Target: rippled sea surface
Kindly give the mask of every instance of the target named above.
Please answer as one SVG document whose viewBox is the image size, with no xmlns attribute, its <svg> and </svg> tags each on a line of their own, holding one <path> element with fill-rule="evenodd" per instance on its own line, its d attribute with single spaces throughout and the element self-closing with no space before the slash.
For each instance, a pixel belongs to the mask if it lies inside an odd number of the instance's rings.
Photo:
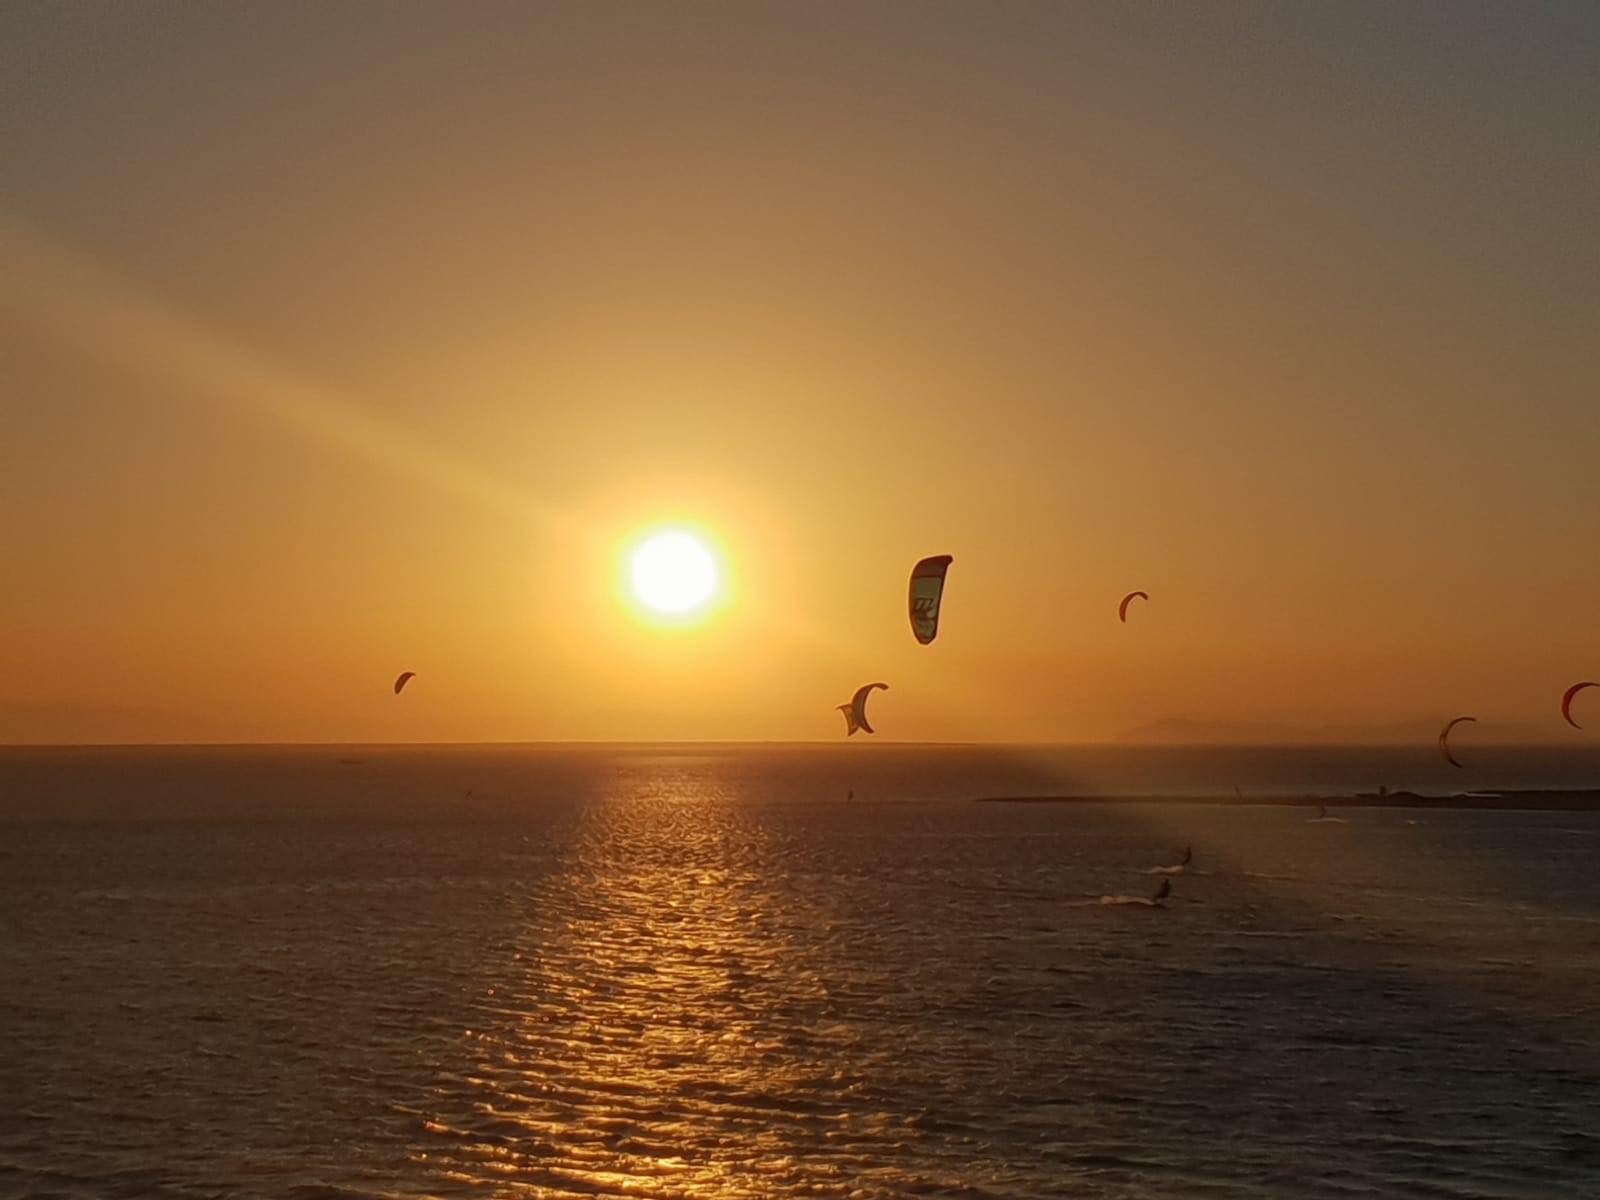
<svg viewBox="0 0 1600 1200">
<path fill-rule="evenodd" d="M 1073 763 L 1025 752 L 838 748 L 0 751 L 0 1196 L 1261 1197 L 1595 1197 L 1600 1179 L 1600 815 L 1356 808 L 1319 822 L 1307 808 L 1198 803 L 973 804 L 1073 775 Z M 1195 858 L 1182 875 L 1154 876 L 1188 844 Z M 1174 885 L 1164 908 L 1138 903 L 1164 877 Z M 1126 750 L 1129 779 L 1153 769 Z M 1082 762 L 1103 789 L 1108 764 Z"/>
</svg>

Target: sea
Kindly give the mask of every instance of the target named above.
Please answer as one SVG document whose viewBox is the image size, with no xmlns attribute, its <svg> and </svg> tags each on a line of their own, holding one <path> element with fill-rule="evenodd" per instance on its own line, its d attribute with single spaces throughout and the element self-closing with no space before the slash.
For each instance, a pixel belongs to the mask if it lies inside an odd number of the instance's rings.
<svg viewBox="0 0 1600 1200">
<path fill-rule="evenodd" d="M 1457 772 L 1426 748 L 925 747 L 856 740 L 823 746 L 623 746 L 0 748 L 0 1196 L 50 1198 L 650 1197 L 1584 1198 L 1600 1192 L 1600 813 L 1446 806 L 1319 807 L 1320 798 L 1383 787 L 1429 793 L 1600 785 L 1600 752 L 1462 745 Z"/>
</svg>

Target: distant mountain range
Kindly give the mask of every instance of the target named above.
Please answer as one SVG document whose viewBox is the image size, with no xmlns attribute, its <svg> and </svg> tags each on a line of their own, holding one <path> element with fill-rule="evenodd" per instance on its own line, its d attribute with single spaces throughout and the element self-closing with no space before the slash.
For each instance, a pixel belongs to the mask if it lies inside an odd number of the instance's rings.
<svg viewBox="0 0 1600 1200">
<path fill-rule="evenodd" d="M 1214 721 L 1168 718 L 1141 725 L 1118 734 L 1115 740 L 1126 743 L 1195 745 L 1200 744 L 1237 745 L 1304 744 L 1407 744 L 1436 739 L 1446 718 L 1367 725 L 1335 725 L 1308 727 L 1266 722 Z M 1459 726 L 1458 733 L 1489 744 L 1519 744 L 1547 741 L 1560 734 L 1560 729 L 1544 730 L 1531 725 L 1482 721 L 1475 727 Z"/>
</svg>

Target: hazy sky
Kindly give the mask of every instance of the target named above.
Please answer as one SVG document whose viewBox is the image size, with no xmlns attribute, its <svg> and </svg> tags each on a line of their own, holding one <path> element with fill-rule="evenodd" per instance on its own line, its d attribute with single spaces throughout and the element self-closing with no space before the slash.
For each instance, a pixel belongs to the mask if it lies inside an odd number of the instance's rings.
<svg viewBox="0 0 1600 1200">
<path fill-rule="evenodd" d="M 831 738 L 843 732 L 834 706 L 867 679 L 892 683 L 872 701 L 881 736 L 917 739 L 1093 739 L 1164 716 L 1347 724 L 1476 713 L 1485 721 L 1551 723 L 1562 687 L 1600 671 L 1600 6 L 1575 4 L 185 4 L 38 5 L 0 6 L 0 740 Z M 631 530 L 672 518 L 713 530 L 734 576 L 729 605 L 702 629 L 665 632 L 640 623 L 615 597 L 615 560 Z M 917 557 L 954 554 L 941 639 L 921 649 L 905 626 L 905 575 Z M 1153 598 L 1119 626 L 1116 599 L 1138 586 Z M 403 667 L 419 675 L 399 701 L 388 684 Z"/>
</svg>

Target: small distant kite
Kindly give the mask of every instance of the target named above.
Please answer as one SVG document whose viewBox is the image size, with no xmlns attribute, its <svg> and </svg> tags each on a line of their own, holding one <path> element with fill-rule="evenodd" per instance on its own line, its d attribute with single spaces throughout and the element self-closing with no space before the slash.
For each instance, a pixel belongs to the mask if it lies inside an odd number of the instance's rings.
<svg viewBox="0 0 1600 1200">
<path fill-rule="evenodd" d="M 1476 718 L 1472 716 L 1458 716 L 1447 722 L 1439 734 L 1438 741 L 1439 750 L 1447 762 L 1458 768 L 1463 765 L 1454 758 L 1449 749 L 1448 738 L 1450 733 L 1456 725 L 1465 722 L 1476 723 Z"/>
<path fill-rule="evenodd" d="M 396 679 L 393 685 L 394 694 L 399 695 L 409 681 L 415 676 L 415 672 L 409 671 L 403 671 Z"/>
<path fill-rule="evenodd" d="M 1600 685 L 1594 682 L 1587 681 L 1574 684 L 1564 692 L 1561 704 L 1562 715 L 1567 722 L 1575 728 L 1583 728 L 1571 715 L 1570 707 L 1573 700 L 1580 691 Z"/>
<path fill-rule="evenodd" d="M 937 636 L 941 603 L 947 570 L 953 559 L 949 554 L 921 559 L 912 569 L 909 587 L 909 615 L 913 633 L 919 643 L 925 645 L 931 643 Z"/>
<path fill-rule="evenodd" d="M 1148 601 L 1149 597 L 1145 591 L 1132 591 L 1123 597 L 1119 604 L 1118 611 L 1119 621 L 1126 624 L 1128 607 L 1133 599 L 1138 598 Z"/>
<path fill-rule="evenodd" d="M 874 682 L 863 686 L 857 689 L 850 702 L 837 706 L 838 711 L 843 713 L 847 727 L 847 737 L 861 729 L 870 735 L 876 732 L 867 720 L 866 709 L 867 698 L 874 689 L 888 690 L 888 684 L 880 682 Z"/>
</svg>

